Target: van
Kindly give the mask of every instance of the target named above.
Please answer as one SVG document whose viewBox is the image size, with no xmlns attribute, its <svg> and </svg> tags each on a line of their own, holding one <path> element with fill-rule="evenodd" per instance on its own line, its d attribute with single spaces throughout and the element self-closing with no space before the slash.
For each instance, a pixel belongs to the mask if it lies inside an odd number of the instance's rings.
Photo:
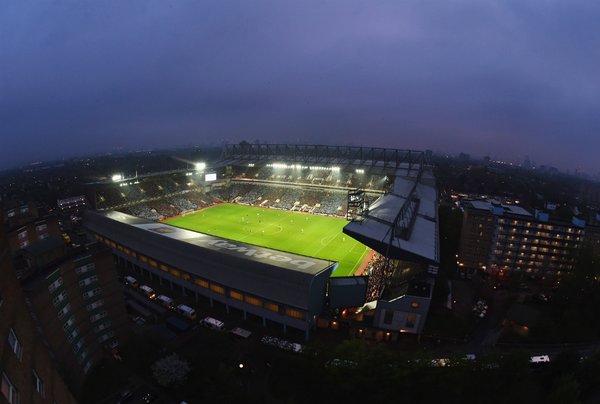
<svg viewBox="0 0 600 404">
<path fill-rule="evenodd" d="M 134 288 L 138 288 L 139 284 L 135 277 L 129 276 L 127 276 L 123 279 L 125 279 L 125 284 L 130 286 Z"/>
<path fill-rule="evenodd" d="M 156 297 L 156 295 L 152 288 L 146 285 L 143 285 L 139 287 L 139 291 L 143 294 L 150 299 L 155 299 Z"/>
<path fill-rule="evenodd" d="M 217 330 L 223 330 L 224 328 L 224 324 L 223 322 L 218 320 L 211 317 L 206 317 L 200 321 L 200 324 L 209 328 L 211 328 Z"/>
<path fill-rule="evenodd" d="M 176 307 L 176 311 L 188 318 L 195 321 L 196 317 L 197 319 L 195 310 L 188 306 L 183 304 L 181 304 Z"/>
<path fill-rule="evenodd" d="M 175 309 L 175 307 L 174 300 L 171 298 L 165 295 L 158 295 L 157 298 L 156 298 L 159 303 L 165 307 L 171 309 Z"/>
</svg>

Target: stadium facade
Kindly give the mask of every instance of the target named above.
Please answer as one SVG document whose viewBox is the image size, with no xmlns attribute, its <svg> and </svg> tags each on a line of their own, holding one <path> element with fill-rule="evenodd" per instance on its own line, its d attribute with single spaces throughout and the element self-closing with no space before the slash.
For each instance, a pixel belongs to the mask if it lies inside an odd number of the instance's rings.
<svg viewBox="0 0 600 404">
<path fill-rule="evenodd" d="M 261 317 L 264 323 L 268 320 L 282 324 L 284 329 L 290 326 L 307 332 L 313 327 L 316 317 L 324 309 L 326 285 L 335 263 L 255 246 L 198 233 L 159 223 L 155 223 L 118 212 L 111 211 L 106 213 L 89 212 L 85 217 L 87 227 L 96 235 L 97 239 L 112 248 L 118 263 L 139 273 L 169 284 L 196 298 L 207 297 L 213 305 L 215 301 L 243 311 L 245 317 L 247 313 Z"/>
</svg>

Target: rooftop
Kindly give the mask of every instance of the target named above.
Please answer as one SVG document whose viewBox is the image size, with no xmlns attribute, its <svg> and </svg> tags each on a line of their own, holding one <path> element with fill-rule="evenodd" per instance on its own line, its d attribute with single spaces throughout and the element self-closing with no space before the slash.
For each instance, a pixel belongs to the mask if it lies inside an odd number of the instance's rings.
<svg viewBox="0 0 600 404">
<path fill-rule="evenodd" d="M 482 200 L 464 201 L 463 203 L 468 206 L 472 207 L 473 209 L 484 210 L 492 212 L 496 214 L 508 214 L 531 217 L 533 215 L 531 213 L 522 207 L 517 205 L 510 205 L 501 203 L 498 201 L 489 199 L 487 200 Z"/>
<path fill-rule="evenodd" d="M 335 263 L 327 261 L 265 248 L 212 236 L 142 219 L 118 212 L 96 212 L 88 211 L 84 218 L 84 225 L 91 230 L 153 259 L 175 267 L 202 278 L 265 298 L 300 308 L 308 308 L 309 296 L 314 277 L 326 271 L 331 271 Z"/>
<path fill-rule="evenodd" d="M 390 255 L 395 258 L 435 263 L 439 261 L 438 227 L 437 218 L 437 190 L 432 172 L 426 167 L 418 178 L 416 169 L 401 168 L 397 170 L 398 175 L 393 183 L 392 192 L 382 196 L 371 205 L 367 214 L 359 220 L 351 222 L 344 228 L 344 232 L 348 234 L 381 253 L 386 254 L 395 220 L 407 203 L 412 205 L 413 215 L 403 225 L 407 226 L 406 234 L 402 237 L 397 234 L 392 238 Z"/>
</svg>

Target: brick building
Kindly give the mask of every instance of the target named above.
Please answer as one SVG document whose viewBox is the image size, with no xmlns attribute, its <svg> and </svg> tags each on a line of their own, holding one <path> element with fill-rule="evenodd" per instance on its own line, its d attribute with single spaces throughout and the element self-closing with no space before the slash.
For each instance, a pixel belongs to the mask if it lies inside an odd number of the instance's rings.
<svg viewBox="0 0 600 404">
<path fill-rule="evenodd" d="M 56 403 L 67 404 L 76 402 L 64 381 L 61 375 L 55 367 L 53 353 L 48 349 L 47 341 L 35 321 L 26 297 L 21 288 L 14 271 L 3 221 L 0 219 L 0 378 L 0 403 Z"/>
</svg>

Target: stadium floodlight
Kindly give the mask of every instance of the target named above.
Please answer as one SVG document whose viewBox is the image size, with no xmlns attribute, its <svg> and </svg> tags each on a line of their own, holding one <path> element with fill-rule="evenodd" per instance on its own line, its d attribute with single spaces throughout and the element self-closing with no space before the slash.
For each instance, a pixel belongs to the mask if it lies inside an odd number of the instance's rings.
<svg viewBox="0 0 600 404">
<path fill-rule="evenodd" d="M 336 172 L 340 171 L 340 167 L 336 166 L 332 166 L 334 167 L 331 167 L 331 170 L 335 172 Z"/>
<path fill-rule="evenodd" d="M 123 180 L 123 178 L 122 174 L 115 174 L 113 175 L 112 176 L 112 181 L 114 182 L 118 182 L 122 180 Z"/>
<path fill-rule="evenodd" d="M 203 171 L 206 167 L 206 163 L 202 162 L 197 162 L 199 163 L 195 163 L 195 169 L 198 171 Z"/>
</svg>

